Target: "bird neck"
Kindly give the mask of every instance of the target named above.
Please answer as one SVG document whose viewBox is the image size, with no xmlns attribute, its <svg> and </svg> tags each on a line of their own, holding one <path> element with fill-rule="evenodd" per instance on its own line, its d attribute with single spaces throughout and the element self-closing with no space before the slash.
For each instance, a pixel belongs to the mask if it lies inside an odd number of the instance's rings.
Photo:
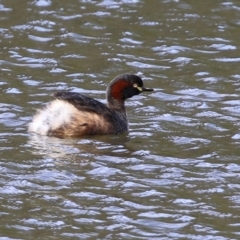
<svg viewBox="0 0 240 240">
<path fill-rule="evenodd" d="M 125 112 L 125 101 L 122 99 L 117 99 L 110 96 L 108 96 L 107 99 L 107 104 L 110 109 L 116 111 L 121 111 Z"/>
</svg>

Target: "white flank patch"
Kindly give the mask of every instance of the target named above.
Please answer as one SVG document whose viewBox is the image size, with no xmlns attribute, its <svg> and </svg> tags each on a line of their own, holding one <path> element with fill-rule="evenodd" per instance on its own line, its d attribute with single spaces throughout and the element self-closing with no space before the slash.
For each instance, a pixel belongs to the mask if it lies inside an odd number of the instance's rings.
<svg viewBox="0 0 240 240">
<path fill-rule="evenodd" d="M 32 121 L 29 125 L 29 131 L 31 132 L 35 132 L 41 135 L 47 135 L 50 129 L 52 131 L 57 129 L 63 125 L 64 124 L 70 122 L 71 116 L 73 116 L 78 110 L 71 104 L 65 101 L 56 99 L 48 104 L 44 109 L 38 111 L 36 115 L 34 116 Z"/>
</svg>

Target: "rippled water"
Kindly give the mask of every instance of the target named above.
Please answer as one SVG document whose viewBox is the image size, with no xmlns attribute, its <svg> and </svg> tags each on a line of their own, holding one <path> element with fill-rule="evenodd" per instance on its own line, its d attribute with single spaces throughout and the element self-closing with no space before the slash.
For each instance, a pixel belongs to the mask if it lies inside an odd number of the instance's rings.
<svg viewBox="0 0 240 240">
<path fill-rule="evenodd" d="M 1 37 L 0 60 L 1 71 L 0 86 L 1 90 L 0 105 L 0 200 L 1 206 L 0 215 L 0 239 L 240 239 L 240 197 L 238 192 L 240 188 L 239 126 L 240 108 L 240 78 L 239 65 L 240 59 L 239 24 L 240 5 L 238 1 L 184 1 L 157 0 L 91 1 L 75 0 L 69 1 L 57 0 L 13 1 L 1 0 L 0 5 L 1 24 L 0 33 Z M 129 133 L 119 136 L 98 136 L 66 140 L 27 134 L 26 127 L 36 109 L 52 99 L 51 93 L 60 90 L 73 90 L 104 101 L 106 85 L 114 76 L 126 72 L 139 73 L 147 86 L 155 88 L 155 92 L 134 97 L 127 102 L 130 125 Z"/>
</svg>

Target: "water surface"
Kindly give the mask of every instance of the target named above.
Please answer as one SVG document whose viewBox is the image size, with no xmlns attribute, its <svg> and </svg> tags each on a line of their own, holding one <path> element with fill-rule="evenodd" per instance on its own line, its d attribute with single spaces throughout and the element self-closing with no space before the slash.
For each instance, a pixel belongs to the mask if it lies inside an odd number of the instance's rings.
<svg viewBox="0 0 240 240">
<path fill-rule="evenodd" d="M 1 215 L 0 222 L 2 239 L 215 239 L 239 239 L 240 206 L 239 195 L 240 184 L 239 131 L 240 103 L 239 98 L 240 82 L 239 64 L 240 60 L 239 25 L 240 6 L 238 1 L 170 1 L 165 0 L 145 1 L 134 0 L 114 1 L 87 1 L 25 0 L 21 2 L 2 0 L 0 4 L 1 26 L 0 30 L 1 40 L 0 59 L 1 71 L 0 86 L 1 90 L 0 103 L 0 191 Z M 73 90 L 105 102 L 105 88 L 113 77 L 126 71 L 142 75 L 146 86 L 154 88 L 154 92 L 133 97 L 126 102 L 130 124 L 130 132 L 119 136 L 97 136 L 78 139 L 58 139 L 28 134 L 27 125 L 36 110 L 52 99 L 51 93 L 61 90 Z"/>
</svg>

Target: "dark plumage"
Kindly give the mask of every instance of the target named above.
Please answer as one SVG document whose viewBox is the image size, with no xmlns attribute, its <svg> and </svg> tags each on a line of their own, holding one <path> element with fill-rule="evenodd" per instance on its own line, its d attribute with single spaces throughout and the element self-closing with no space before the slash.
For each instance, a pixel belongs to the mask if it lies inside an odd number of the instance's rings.
<svg viewBox="0 0 240 240">
<path fill-rule="evenodd" d="M 128 122 L 124 103 L 126 99 L 139 94 L 144 91 L 153 91 L 153 89 L 144 88 L 142 80 L 139 76 L 131 74 L 121 74 L 111 81 L 107 88 L 107 98 L 108 106 L 94 99 L 78 93 L 72 92 L 58 92 L 53 95 L 57 98 L 48 104 L 45 108 L 41 110 L 34 116 L 33 120 L 29 125 L 29 131 L 38 133 L 42 135 L 46 135 L 60 137 L 76 137 L 84 135 L 105 134 L 119 134 L 128 130 Z"/>
</svg>

